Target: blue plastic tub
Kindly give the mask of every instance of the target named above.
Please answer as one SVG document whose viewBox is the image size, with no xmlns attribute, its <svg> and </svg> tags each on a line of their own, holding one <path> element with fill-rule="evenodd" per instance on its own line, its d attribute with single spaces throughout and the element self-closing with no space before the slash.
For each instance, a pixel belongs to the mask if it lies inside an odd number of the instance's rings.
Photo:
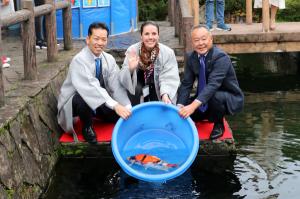
<svg viewBox="0 0 300 199">
<path fill-rule="evenodd" d="M 190 118 L 184 119 L 179 116 L 177 107 L 171 105 L 167 105 L 161 102 L 147 102 L 133 107 L 131 117 L 127 120 L 119 119 L 114 128 L 111 143 L 113 153 L 116 160 L 123 170 L 129 175 L 138 179 L 150 182 L 163 182 L 174 178 L 184 173 L 192 164 L 197 154 L 199 146 L 199 142 L 197 130 L 193 122 Z M 146 154 L 156 156 L 165 162 L 172 164 L 176 164 L 178 166 L 166 169 L 144 167 L 146 165 L 132 164 L 127 158 L 138 154 Z"/>
</svg>

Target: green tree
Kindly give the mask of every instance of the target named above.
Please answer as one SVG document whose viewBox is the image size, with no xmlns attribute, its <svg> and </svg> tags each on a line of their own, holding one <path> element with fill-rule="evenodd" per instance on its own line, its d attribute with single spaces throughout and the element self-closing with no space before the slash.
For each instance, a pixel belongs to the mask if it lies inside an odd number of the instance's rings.
<svg viewBox="0 0 300 199">
<path fill-rule="evenodd" d="M 279 9 L 278 16 L 278 20 L 283 21 L 300 21 L 300 1 L 298 0 L 286 0 L 286 9 L 280 10 Z"/>
<path fill-rule="evenodd" d="M 139 20 L 142 21 L 152 20 L 159 21 L 165 20 L 168 13 L 168 0 L 150 0 L 152 1 L 146 0 L 139 0 L 138 2 Z"/>
</svg>

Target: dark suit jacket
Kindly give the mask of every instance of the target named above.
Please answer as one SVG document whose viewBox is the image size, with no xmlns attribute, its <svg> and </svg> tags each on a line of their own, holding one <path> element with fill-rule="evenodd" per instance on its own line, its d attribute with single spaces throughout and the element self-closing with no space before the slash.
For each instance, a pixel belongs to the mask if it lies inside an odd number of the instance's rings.
<svg viewBox="0 0 300 199">
<path fill-rule="evenodd" d="M 244 102 L 244 96 L 239 86 L 236 76 L 235 72 L 230 59 L 228 55 L 220 49 L 214 46 L 208 53 L 205 60 L 206 70 L 206 81 L 207 83 L 202 92 L 191 98 L 195 99 L 196 98 L 204 104 L 208 103 L 211 98 L 218 92 L 222 92 L 222 96 L 224 96 L 228 114 L 233 114 L 238 112 L 242 110 Z M 178 95 L 177 104 L 188 105 L 190 102 L 191 95 L 190 97 L 194 82 L 199 76 L 199 71 L 200 65 L 197 52 L 194 51 L 187 54 L 187 59 L 184 71 L 184 77 L 181 83 L 180 87 L 178 91 Z"/>
</svg>

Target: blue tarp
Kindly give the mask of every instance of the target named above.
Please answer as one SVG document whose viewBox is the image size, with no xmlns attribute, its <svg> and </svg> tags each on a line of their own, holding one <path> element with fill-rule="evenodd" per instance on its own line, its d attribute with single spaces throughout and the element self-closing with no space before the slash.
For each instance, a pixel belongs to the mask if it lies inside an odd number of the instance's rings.
<svg viewBox="0 0 300 199">
<path fill-rule="evenodd" d="M 137 29 L 137 7 L 136 0 L 74 0 L 72 10 L 72 37 L 75 39 L 86 38 L 89 25 L 93 22 L 98 21 L 106 23 L 110 30 L 110 35 L 115 35 L 128 32 Z M 63 31 L 62 12 L 63 11 L 59 10 L 56 15 L 57 19 L 57 38 L 62 40 L 63 36 Z"/>
</svg>

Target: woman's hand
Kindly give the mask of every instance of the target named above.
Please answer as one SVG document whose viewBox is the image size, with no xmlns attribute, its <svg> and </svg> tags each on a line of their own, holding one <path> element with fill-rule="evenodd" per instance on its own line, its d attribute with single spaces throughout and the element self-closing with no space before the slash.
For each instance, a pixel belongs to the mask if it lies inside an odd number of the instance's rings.
<svg viewBox="0 0 300 199">
<path fill-rule="evenodd" d="M 139 61 L 139 56 L 137 54 L 135 49 L 133 49 L 129 51 L 126 55 L 128 59 L 128 64 L 130 71 L 132 71 L 136 69 L 138 65 Z"/>
<path fill-rule="evenodd" d="M 167 95 L 166 93 L 162 95 L 162 101 L 167 104 L 171 104 L 172 103 L 168 95 L 168 93 Z"/>
<path fill-rule="evenodd" d="M 129 118 L 131 114 L 131 111 L 127 108 L 119 104 L 116 104 L 114 107 L 114 109 L 117 114 L 118 115 L 124 119 L 125 119 L 125 120 Z"/>
</svg>

